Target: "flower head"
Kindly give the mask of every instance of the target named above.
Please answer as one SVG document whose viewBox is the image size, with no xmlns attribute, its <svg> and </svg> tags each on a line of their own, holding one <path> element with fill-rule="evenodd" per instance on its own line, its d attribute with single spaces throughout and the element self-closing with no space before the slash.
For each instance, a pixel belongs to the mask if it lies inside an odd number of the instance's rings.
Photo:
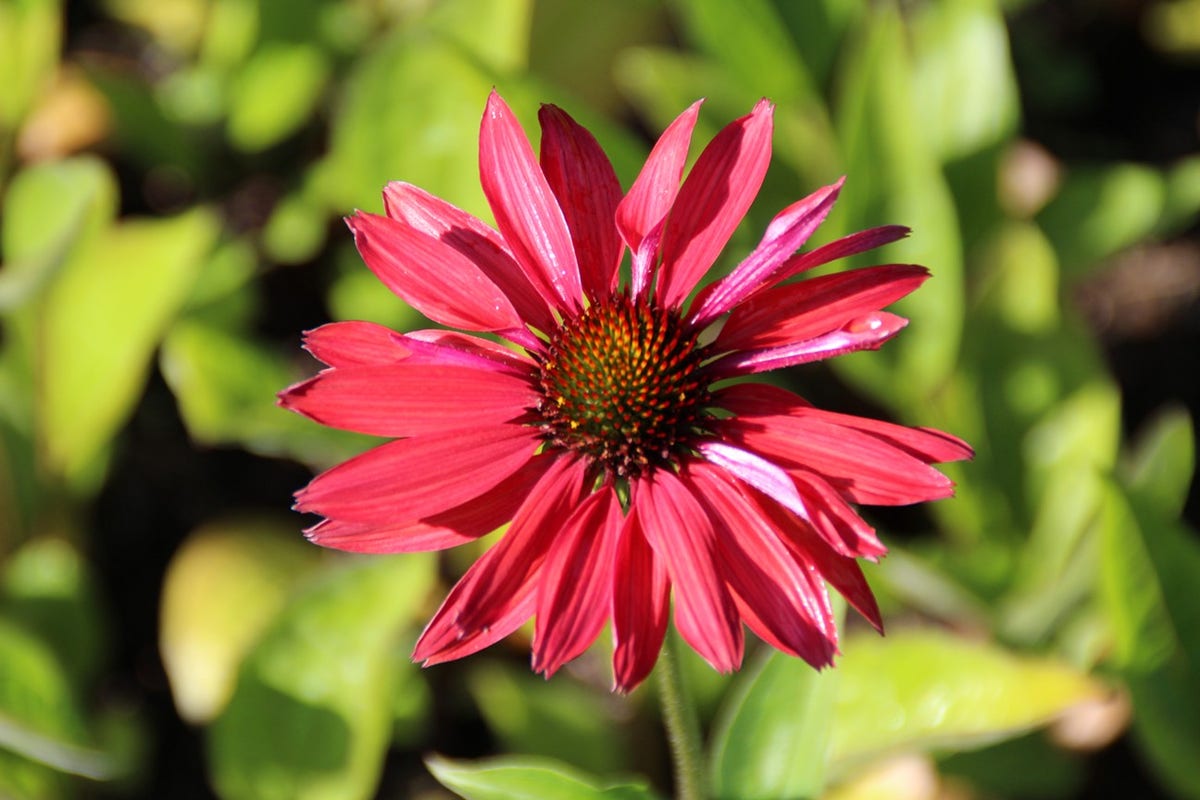
<svg viewBox="0 0 1200 800">
<path fill-rule="evenodd" d="M 306 533 L 317 544 L 351 551 L 389 553 L 440 549 L 469 542 L 507 523 L 508 529 L 455 586 L 417 643 L 413 658 L 432 664 L 462 657 L 498 641 L 534 617 L 533 668 L 548 675 L 583 652 L 611 620 L 616 688 L 628 690 L 645 678 L 657 659 L 671 610 L 682 637 L 719 671 L 735 670 L 743 659 L 743 622 L 766 643 L 819 667 L 831 664 L 838 638 L 825 581 L 878 629 L 881 616 L 855 559 L 876 559 L 886 551 L 854 504 L 901 505 L 949 496 L 953 484 L 929 464 L 971 457 L 970 447 L 948 434 L 820 410 L 795 394 L 763 383 L 727 381 L 881 345 L 907 322 L 881 309 L 917 288 L 929 274 L 920 266 L 890 264 L 791 282 L 802 271 L 900 239 L 908 229 L 891 225 L 857 233 L 808 252 L 796 252 L 831 210 L 842 182 L 823 188 L 778 213 L 758 246 L 728 275 L 697 289 L 758 193 L 770 156 L 773 107 L 765 101 L 721 131 L 682 178 L 699 102 L 685 111 L 665 131 L 627 194 L 595 139 L 559 108 L 543 106 L 540 159 L 504 101 L 493 91 L 481 125 L 479 171 L 496 229 L 408 183 L 391 183 L 384 190 L 386 216 L 359 213 L 347 220 L 366 265 L 398 296 L 447 329 L 398 333 L 367 322 L 336 322 L 308 332 L 305 346 L 329 368 L 280 394 L 282 405 L 327 425 L 394 439 L 321 474 L 297 494 L 297 509 L 325 517 Z M 620 269 L 626 248 L 632 253 L 627 276 Z"/>
</svg>

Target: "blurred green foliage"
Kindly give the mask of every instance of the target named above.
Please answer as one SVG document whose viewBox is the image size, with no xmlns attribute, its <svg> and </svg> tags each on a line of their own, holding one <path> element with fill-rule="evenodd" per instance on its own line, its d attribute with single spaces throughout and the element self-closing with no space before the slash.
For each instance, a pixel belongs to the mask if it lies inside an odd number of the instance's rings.
<svg viewBox="0 0 1200 800">
<path fill-rule="evenodd" d="M 1034 731 L 1098 708 L 1110 722 L 1072 747 L 1092 751 L 1130 727 L 1159 787 L 1179 797 L 1200 797 L 1200 539 L 1180 518 L 1194 467 L 1194 432 L 1186 412 L 1168 409 L 1136 443 L 1121 436 L 1121 394 L 1068 297 L 1114 255 L 1185 231 L 1200 210 L 1200 153 L 1166 166 L 1118 161 L 1042 166 L 1030 197 L 1006 183 L 1023 148 L 1018 90 L 1005 16 L 1042 0 L 741 0 L 622 0 L 586 6 L 562 0 L 101 0 L 84 13 L 53 0 L 0 0 L 0 688 L 0 796 L 33 799 L 142 792 L 154 756 L 143 716 L 101 689 L 118 620 L 108 613 L 93 558 L 104 547 L 88 517 L 152 369 L 162 374 L 195 447 L 233 448 L 322 468 L 366 447 L 366 438 L 330 431 L 274 408 L 274 392 L 312 370 L 295 347 L 263 334 L 264 311 L 290 301 L 267 291 L 318 274 L 328 319 L 369 318 L 404 330 L 424 323 L 366 272 L 336 217 L 359 207 L 377 211 L 383 183 L 402 178 L 487 218 L 476 167 L 476 124 L 490 87 L 497 86 L 532 131 L 538 102 L 559 102 L 598 136 L 627 187 L 658 130 L 700 96 L 699 141 L 767 95 L 776 103 L 775 159 L 760 197 L 718 268 L 732 267 L 781 207 L 845 173 L 848 186 L 816 243 L 883 222 L 910 224 L 916 233 L 869 259 L 928 264 L 936 278 L 896 306 L 912 325 L 882 351 L 838 359 L 836 375 L 901 422 L 950 429 L 977 447 L 976 461 L 950 468 L 959 496 L 933 506 L 925 531 L 869 572 L 897 631 L 883 639 L 852 632 L 836 669 L 821 674 L 775 653 L 729 679 L 688 658 L 683 665 L 711 731 L 712 788 L 719 798 L 870 797 L 873 771 L 898 755 L 919 754 L 997 797 L 1079 793 L 1079 755 Z M 666 779 L 649 685 L 628 698 L 609 695 L 604 652 L 591 652 L 547 685 L 499 649 L 472 658 L 464 682 L 435 703 L 429 677 L 407 662 L 406 651 L 441 588 L 433 557 L 340 558 L 314 552 L 282 511 L 265 517 L 215 517 L 186 536 L 163 580 L 159 646 L 180 716 L 206 730 L 208 782 L 221 798 L 373 797 L 389 747 L 414 755 L 432 747 L 436 707 L 474 710 L 502 753 L 530 753 L 474 763 L 429 757 L 431 777 L 464 798 L 653 798 Z M 1197 20 L 1197 2 L 1160 0 L 1147 15 L 1147 36 L 1171 54 L 1196 51 L 1178 20 Z M 431 778 L 404 778 L 439 798 Z M 1088 84 L 1064 75 L 1057 92 Z"/>
</svg>

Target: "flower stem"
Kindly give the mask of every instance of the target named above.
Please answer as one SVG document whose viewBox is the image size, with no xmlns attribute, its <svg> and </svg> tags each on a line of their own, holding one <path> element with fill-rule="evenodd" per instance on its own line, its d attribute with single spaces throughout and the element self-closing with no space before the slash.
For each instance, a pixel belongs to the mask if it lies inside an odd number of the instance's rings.
<svg viewBox="0 0 1200 800">
<path fill-rule="evenodd" d="M 705 768 L 699 724 L 695 709 L 687 692 L 678 657 L 679 647 L 677 634 L 669 630 L 658 664 L 659 692 L 666 728 L 674 762 L 677 800 L 705 800 L 707 796 L 705 782 Z"/>
</svg>

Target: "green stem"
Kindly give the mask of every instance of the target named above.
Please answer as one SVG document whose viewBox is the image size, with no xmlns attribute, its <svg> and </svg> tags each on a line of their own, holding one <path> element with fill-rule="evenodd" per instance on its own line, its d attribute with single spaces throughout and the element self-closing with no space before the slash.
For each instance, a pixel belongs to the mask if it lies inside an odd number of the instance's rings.
<svg viewBox="0 0 1200 800">
<path fill-rule="evenodd" d="M 663 709 L 664 721 L 674 761 L 677 800 L 703 800 L 707 797 L 705 768 L 699 722 L 693 705 L 687 692 L 678 657 L 678 636 L 669 630 L 658 664 L 659 694 Z"/>
</svg>

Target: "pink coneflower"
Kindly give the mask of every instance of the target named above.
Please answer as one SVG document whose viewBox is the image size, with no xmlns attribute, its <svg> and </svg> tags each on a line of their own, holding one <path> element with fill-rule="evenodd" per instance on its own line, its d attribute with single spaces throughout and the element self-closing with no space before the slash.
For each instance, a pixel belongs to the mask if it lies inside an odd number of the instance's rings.
<svg viewBox="0 0 1200 800">
<path fill-rule="evenodd" d="M 699 103 L 688 108 L 665 131 L 627 194 L 595 139 L 558 107 L 542 107 L 540 161 L 506 103 L 493 91 L 482 120 L 479 155 L 482 186 L 497 222 L 494 228 L 412 185 L 391 182 L 384 190 L 386 217 L 359 212 L 348 220 L 365 263 L 385 285 L 427 317 L 452 329 L 398 333 L 368 322 L 332 323 L 307 333 L 306 348 L 329 368 L 281 393 L 281 404 L 326 425 L 395 439 L 326 471 L 297 494 L 297 508 L 326 518 L 306 532 L 319 545 L 357 552 L 390 553 L 442 549 L 469 542 L 509 522 L 508 529 L 455 586 L 417 643 L 413 657 L 429 665 L 466 656 L 494 643 L 535 617 L 532 667 L 548 676 L 584 651 L 612 622 L 615 686 L 627 691 L 644 679 L 658 658 L 670 612 L 683 639 L 717 670 L 735 670 L 743 657 L 743 623 L 772 646 L 822 668 L 836 653 L 837 633 L 825 581 L 878 629 L 881 616 L 855 559 L 878 559 L 886 550 L 852 504 L 902 505 L 949 496 L 954 485 L 929 464 L 971 457 L 970 447 L 945 433 L 819 410 L 791 392 L 763 383 L 726 381 L 882 345 L 907 323 L 881 309 L 917 288 L 929 274 L 920 266 L 891 264 L 787 283 L 802 271 L 897 240 L 909 232 L 899 225 L 868 229 L 802 254 L 796 252 L 828 214 L 842 185 L 840 180 L 779 212 L 756 248 L 727 276 L 706 285 L 689 301 L 757 195 L 770 159 L 773 105 L 765 101 L 718 133 L 680 183 Z M 633 254 L 627 277 L 619 269 L 626 248 Z"/>
</svg>

